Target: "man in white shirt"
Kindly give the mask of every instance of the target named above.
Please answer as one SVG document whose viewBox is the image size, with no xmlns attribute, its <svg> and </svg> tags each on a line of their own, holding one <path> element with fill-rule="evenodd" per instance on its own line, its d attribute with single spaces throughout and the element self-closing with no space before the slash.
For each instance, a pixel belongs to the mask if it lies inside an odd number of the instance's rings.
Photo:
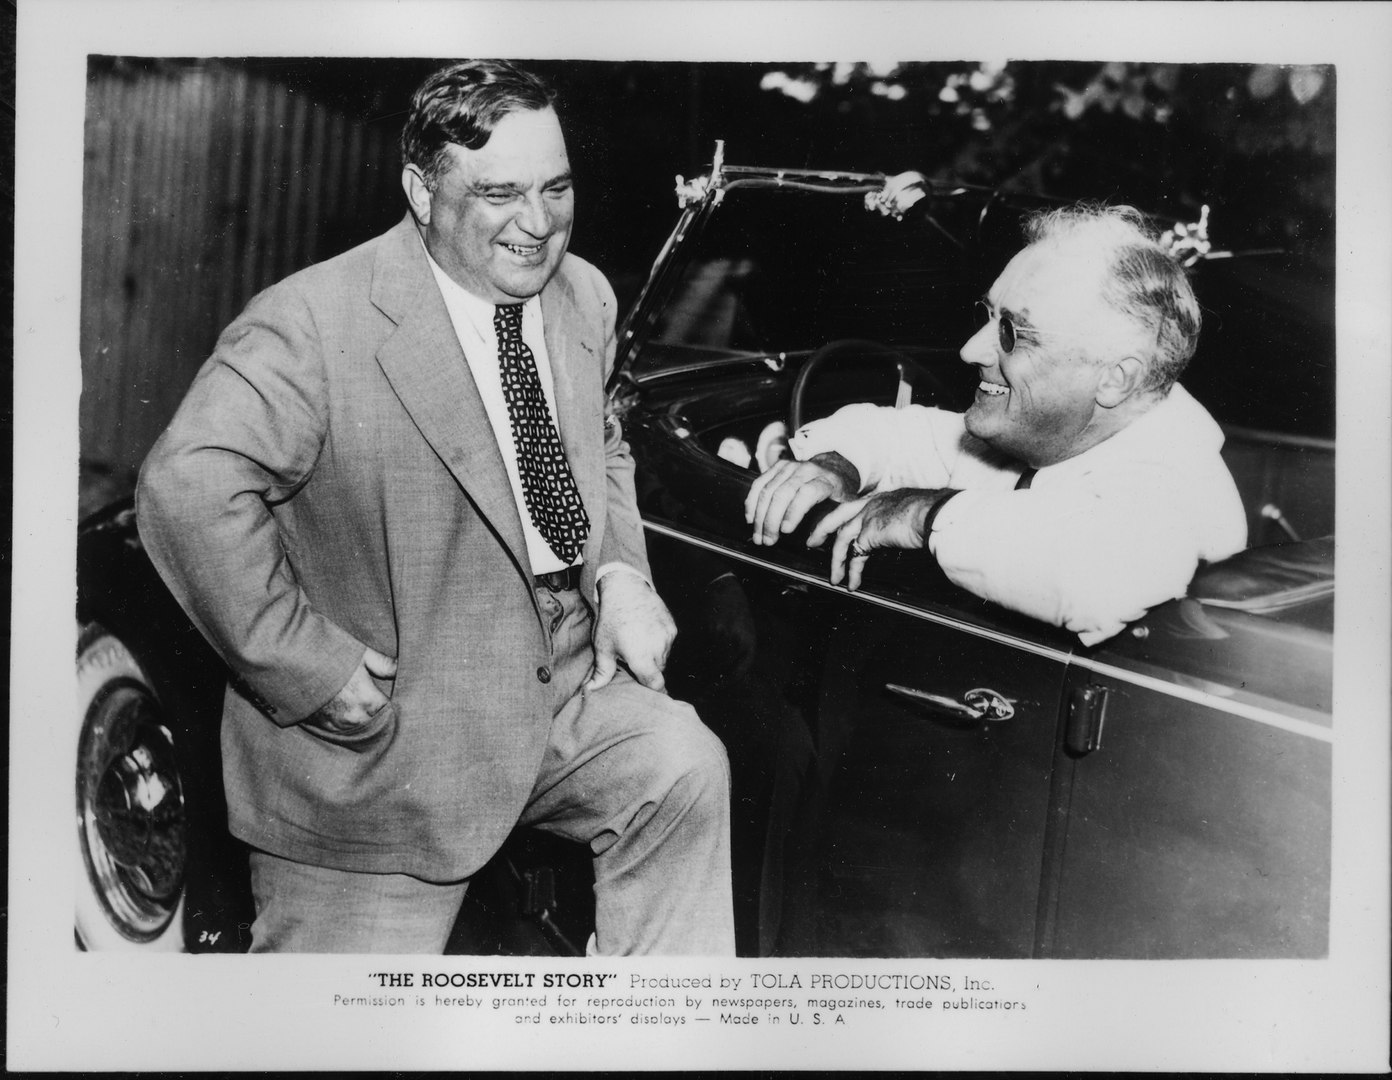
<svg viewBox="0 0 1392 1080">
<path fill-rule="evenodd" d="M 602 392 L 615 352 L 615 295 L 597 269 L 568 252 L 574 202 L 569 161 L 550 86 L 505 62 L 469 61 L 436 72 L 416 91 L 402 138 L 407 216 L 387 234 L 270 287 L 225 332 L 142 471 L 138 527 L 155 566 L 232 671 L 222 722 L 223 764 L 231 831 L 252 847 L 253 951 L 440 953 L 471 878 L 520 822 L 587 844 L 595 858 L 595 953 L 732 954 L 728 766 L 723 746 L 688 706 L 667 697 L 662 673 L 675 626 L 650 581 L 630 455 Z"/>
<path fill-rule="evenodd" d="M 809 533 L 809 547 L 832 541 L 831 581 L 858 588 L 867 559 L 879 548 L 927 548 L 950 579 L 981 597 L 1075 632 L 1086 646 L 1107 639 L 1158 602 L 1183 595 L 1199 562 L 1226 558 L 1246 545 L 1246 524 L 1240 497 L 1219 453 L 1223 433 L 1208 414 L 1176 381 L 1195 350 L 1200 326 L 1199 307 L 1181 265 L 1158 242 L 1142 215 L 1128 207 L 1081 206 L 1038 213 L 1026 223 L 1027 246 L 1012 259 L 981 302 L 984 323 L 960 353 L 981 375 L 974 401 L 964 415 L 916 405 L 903 410 L 854 404 L 795 433 L 789 444 L 796 460 L 778 461 L 755 481 L 745 505 L 755 544 L 771 544 L 797 527 L 810 508 L 827 499 L 840 503 Z"/>
</svg>

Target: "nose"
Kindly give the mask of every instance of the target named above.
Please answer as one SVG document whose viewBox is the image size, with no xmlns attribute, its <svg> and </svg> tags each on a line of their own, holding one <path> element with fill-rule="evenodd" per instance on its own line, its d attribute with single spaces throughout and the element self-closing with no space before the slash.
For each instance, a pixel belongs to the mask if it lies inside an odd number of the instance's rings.
<svg viewBox="0 0 1392 1080">
<path fill-rule="evenodd" d="M 960 349 L 960 356 L 966 363 L 983 368 L 996 365 L 997 360 L 996 351 L 997 332 L 993 321 L 988 321 L 974 333 Z"/>
<path fill-rule="evenodd" d="M 552 229 L 552 216 L 546 204 L 544 195 L 537 193 L 528 196 L 516 219 L 520 228 L 530 236 L 537 239 L 542 239 L 548 236 Z"/>
</svg>

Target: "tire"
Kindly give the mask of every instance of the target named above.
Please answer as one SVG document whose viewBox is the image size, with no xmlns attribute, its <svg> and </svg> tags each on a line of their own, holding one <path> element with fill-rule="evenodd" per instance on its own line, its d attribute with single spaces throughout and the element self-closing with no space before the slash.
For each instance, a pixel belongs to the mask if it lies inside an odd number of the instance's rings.
<svg viewBox="0 0 1392 1080">
<path fill-rule="evenodd" d="M 79 635 L 76 670 L 78 684 L 76 786 L 76 823 L 79 848 L 74 928 L 78 947 L 91 951 L 185 951 L 184 900 L 189 831 L 176 744 L 154 687 L 129 647 L 98 624 L 88 624 Z"/>
</svg>

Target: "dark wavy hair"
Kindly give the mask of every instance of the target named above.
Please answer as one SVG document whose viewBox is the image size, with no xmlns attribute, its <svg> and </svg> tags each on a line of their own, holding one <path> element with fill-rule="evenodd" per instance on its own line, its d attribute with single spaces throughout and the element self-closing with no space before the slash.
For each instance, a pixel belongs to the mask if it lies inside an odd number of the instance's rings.
<svg viewBox="0 0 1392 1080">
<path fill-rule="evenodd" d="M 1103 295 L 1109 305 L 1145 326 L 1155 337 L 1156 347 L 1148 365 L 1144 387 L 1165 393 L 1181 375 L 1195 351 L 1202 322 L 1201 311 L 1184 267 L 1159 241 L 1159 231 L 1148 217 L 1131 206 L 1084 204 L 1037 212 L 1024 222 L 1025 240 L 1031 244 L 1071 238 L 1092 242 L 1110 271 Z"/>
<path fill-rule="evenodd" d="M 414 164 L 422 171 L 428 189 L 434 190 L 439 177 L 448 167 L 447 145 L 453 142 L 473 151 L 485 146 L 501 118 L 515 111 L 553 109 L 557 92 L 542 78 L 503 60 L 470 60 L 455 63 L 432 74 L 414 92 L 408 117 L 400 138 L 403 165 Z"/>
</svg>

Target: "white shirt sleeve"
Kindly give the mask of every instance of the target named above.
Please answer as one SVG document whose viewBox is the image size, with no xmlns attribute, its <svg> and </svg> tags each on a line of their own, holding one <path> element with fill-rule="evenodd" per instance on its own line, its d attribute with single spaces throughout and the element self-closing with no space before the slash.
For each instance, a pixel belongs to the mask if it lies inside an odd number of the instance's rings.
<svg viewBox="0 0 1392 1080">
<path fill-rule="evenodd" d="M 978 596 L 1076 633 L 1086 646 L 1111 637 L 1155 605 L 1184 595 L 1201 559 L 1217 560 L 1242 549 L 1247 539 L 1241 498 L 1218 454 L 1221 434 L 1204 411 L 1176 386 L 1173 402 L 1140 424 L 1074 458 L 1040 470 L 1027 490 L 1013 488 L 1021 470 L 966 434 L 963 415 L 916 405 L 901 410 L 865 404 L 851 405 L 798 431 L 789 444 L 800 461 L 829 450 L 839 452 L 859 469 L 863 492 L 901 487 L 959 489 L 937 515 L 927 546 L 950 580 Z"/>
<path fill-rule="evenodd" d="M 799 460 L 806 460 L 820 453 L 835 451 L 854 464 L 860 475 L 862 490 L 886 490 L 894 488 L 945 488 L 960 453 L 965 429 L 962 415 L 940 409 L 913 405 L 900 409 L 861 403 L 844 406 L 830 417 L 804 425 L 790 440 L 790 449 Z"/>
<path fill-rule="evenodd" d="M 1128 475 L 1094 476 L 1051 484 L 1043 471 L 1028 491 L 969 490 L 952 497 L 939 514 L 928 546 L 949 579 L 979 596 L 1076 633 L 1085 646 L 1111 637 L 1156 604 L 1184 595 L 1198 564 L 1200 544 L 1196 537 L 1196 517 L 1204 512 L 1195 504 L 1194 493 L 1180 490 L 1173 477 Z"/>
</svg>

